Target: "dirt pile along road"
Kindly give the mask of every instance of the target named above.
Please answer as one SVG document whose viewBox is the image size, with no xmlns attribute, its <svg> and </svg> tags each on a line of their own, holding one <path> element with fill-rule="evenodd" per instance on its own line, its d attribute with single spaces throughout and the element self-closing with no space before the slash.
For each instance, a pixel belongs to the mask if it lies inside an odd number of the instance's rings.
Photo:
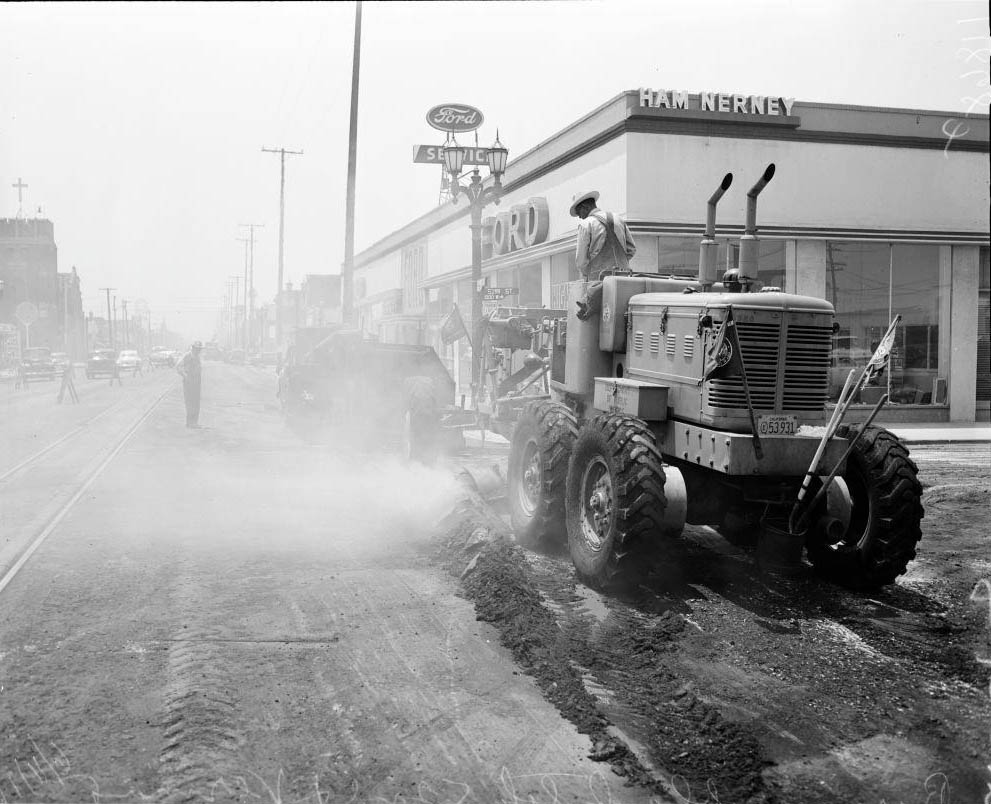
<svg viewBox="0 0 991 804">
<path fill-rule="evenodd" d="M 979 801 L 989 790 L 989 664 L 989 613 L 985 582 L 991 575 L 991 541 L 985 524 L 991 492 L 986 445 L 918 447 L 914 452 L 925 488 L 926 519 L 919 557 L 899 583 L 872 594 L 857 594 L 823 583 L 810 574 L 786 581 L 759 576 L 750 554 L 729 545 L 708 528 L 689 528 L 683 540 L 666 548 L 644 585 L 630 595 L 604 597 L 577 583 L 567 554 L 530 552 L 514 544 L 499 504 L 464 506 L 449 518 L 438 541 L 437 558 L 462 579 L 464 594 L 474 602 L 478 618 L 497 626 L 503 643 L 549 701 L 591 739 L 590 755 L 663 800 L 741 802 Z"/>
</svg>

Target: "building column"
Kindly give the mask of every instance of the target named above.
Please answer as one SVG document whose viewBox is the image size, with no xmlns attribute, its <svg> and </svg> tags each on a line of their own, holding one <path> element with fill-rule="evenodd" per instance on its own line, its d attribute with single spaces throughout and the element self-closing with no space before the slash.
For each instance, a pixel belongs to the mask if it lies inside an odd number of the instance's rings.
<svg viewBox="0 0 991 804">
<path fill-rule="evenodd" d="M 948 322 L 950 329 L 950 358 L 948 376 L 949 421 L 972 422 L 976 420 L 976 374 L 977 352 L 976 334 L 978 321 L 979 273 L 979 246 L 953 246 L 950 292 L 950 317 Z"/>
<path fill-rule="evenodd" d="M 551 291 L 551 257 L 546 257 L 541 262 L 541 304 L 546 307 L 550 307 Z"/>
<path fill-rule="evenodd" d="M 794 293 L 826 300 L 826 278 L 828 258 L 826 245 L 826 241 L 812 240 L 798 240 L 795 245 L 795 259 L 793 272 L 790 276 L 786 265 L 786 286 L 792 289 Z"/>
</svg>

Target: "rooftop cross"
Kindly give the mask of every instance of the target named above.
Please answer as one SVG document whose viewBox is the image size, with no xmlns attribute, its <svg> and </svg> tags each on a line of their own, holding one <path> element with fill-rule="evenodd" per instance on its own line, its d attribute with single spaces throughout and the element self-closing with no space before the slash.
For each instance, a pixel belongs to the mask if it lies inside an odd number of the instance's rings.
<svg viewBox="0 0 991 804">
<path fill-rule="evenodd" d="M 20 219 L 23 215 L 22 204 L 23 199 L 22 196 L 24 187 L 25 188 L 29 186 L 23 182 L 21 177 L 18 177 L 17 183 L 10 185 L 18 190 L 18 209 L 16 217 Z"/>
</svg>

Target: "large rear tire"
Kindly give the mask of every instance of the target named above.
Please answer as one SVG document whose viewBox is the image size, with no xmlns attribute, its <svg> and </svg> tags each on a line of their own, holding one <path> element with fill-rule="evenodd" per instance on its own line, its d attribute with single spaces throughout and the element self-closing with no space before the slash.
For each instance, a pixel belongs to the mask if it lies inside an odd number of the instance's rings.
<svg viewBox="0 0 991 804">
<path fill-rule="evenodd" d="M 648 559 L 663 531 L 666 500 L 664 493 L 665 478 L 662 459 L 651 430 L 642 420 L 630 416 L 609 413 L 597 415 L 584 425 L 578 435 L 569 465 L 565 500 L 569 549 L 579 578 L 594 588 L 620 588 L 635 583 L 648 567 Z"/>
<path fill-rule="evenodd" d="M 871 589 L 891 583 L 907 570 L 907 565 L 916 555 L 916 546 L 921 537 L 921 521 L 925 513 L 921 501 L 922 489 L 917 476 L 917 468 L 904 445 L 888 430 L 871 426 L 858 438 L 842 476 L 848 489 L 852 505 L 849 526 L 840 538 L 830 537 L 820 528 L 813 528 L 806 546 L 809 559 L 819 573 L 838 584 L 856 589 Z"/>
<path fill-rule="evenodd" d="M 571 410 L 562 404 L 547 399 L 528 404 L 522 411 L 512 434 L 508 466 L 508 492 L 511 520 L 518 541 L 529 546 L 546 547 L 563 543 L 566 532 L 564 501 L 568 462 L 578 431 L 577 422 Z"/>
</svg>

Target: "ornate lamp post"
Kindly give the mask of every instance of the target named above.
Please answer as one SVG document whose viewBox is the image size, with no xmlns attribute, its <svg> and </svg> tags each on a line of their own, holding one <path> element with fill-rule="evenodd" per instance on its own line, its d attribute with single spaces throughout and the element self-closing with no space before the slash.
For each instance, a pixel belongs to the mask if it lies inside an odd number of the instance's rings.
<svg viewBox="0 0 991 804">
<path fill-rule="evenodd" d="M 459 179 L 464 160 L 464 149 L 456 143 L 452 137 L 443 150 L 445 168 L 451 176 L 450 187 L 453 203 L 457 203 L 460 195 L 464 194 L 470 202 L 472 246 L 472 323 L 471 356 L 472 398 L 476 401 L 480 384 L 481 362 L 479 328 L 482 316 L 482 283 L 481 222 L 483 209 L 489 201 L 498 204 L 502 193 L 501 177 L 505 171 L 509 150 L 500 143 L 497 130 L 496 142 L 487 150 L 487 163 L 494 181 L 490 187 L 483 187 L 478 167 L 473 169 L 468 186 L 461 185 Z"/>
</svg>

